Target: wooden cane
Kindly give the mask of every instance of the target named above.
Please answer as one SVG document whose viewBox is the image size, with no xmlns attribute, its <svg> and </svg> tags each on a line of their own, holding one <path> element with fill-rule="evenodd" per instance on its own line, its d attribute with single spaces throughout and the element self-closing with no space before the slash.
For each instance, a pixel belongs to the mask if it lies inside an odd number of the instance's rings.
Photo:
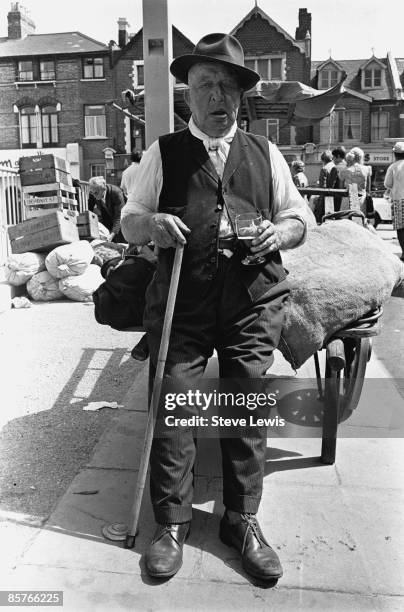
<svg viewBox="0 0 404 612">
<path fill-rule="evenodd" d="M 133 548 L 134 546 L 143 495 L 146 481 L 151 449 L 161 392 L 172 324 L 174 310 L 183 255 L 183 245 L 177 242 L 172 272 L 165 314 L 155 374 L 145 435 L 137 481 L 134 496 L 134 502 L 131 511 L 131 525 L 128 531 L 125 544 L 127 548 Z"/>
</svg>

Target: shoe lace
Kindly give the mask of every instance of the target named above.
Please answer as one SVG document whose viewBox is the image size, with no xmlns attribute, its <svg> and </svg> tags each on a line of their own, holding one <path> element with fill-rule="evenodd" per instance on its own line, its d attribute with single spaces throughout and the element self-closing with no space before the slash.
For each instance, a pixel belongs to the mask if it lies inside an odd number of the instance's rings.
<svg viewBox="0 0 404 612">
<path fill-rule="evenodd" d="M 180 544 L 174 534 L 176 529 L 174 528 L 178 526 L 175 524 L 166 524 L 162 529 L 157 539 L 160 540 L 164 535 L 169 534 L 172 539 L 178 544 Z"/>
<path fill-rule="evenodd" d="M 251 531 L 258 542 L 261 548 L 266 544 L 263 538 L 263 535 L 255 515 L 251 514 L 241 514 L 242 519 L 247 523 L 247 527 L 245 531 L 242 549 L 242 555 L 245 549 L 248 533 Z"/>
</svg>

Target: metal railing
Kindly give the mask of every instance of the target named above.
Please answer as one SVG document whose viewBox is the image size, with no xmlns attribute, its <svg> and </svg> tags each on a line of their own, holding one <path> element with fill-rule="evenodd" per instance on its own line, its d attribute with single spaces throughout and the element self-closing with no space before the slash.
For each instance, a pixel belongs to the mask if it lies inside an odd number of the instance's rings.
<svg viewBox="0 0 404 612">
<path fill-rule="evenodd" d="M 4 264 L 6 259 L 11 252 L 9 238 L 8 240 L 7 228 L 11 225 L 19 224 L 24 218 L 23 196 L 19 174 L 18 170 L 10 168 L 4 168 L 0 166 L 0 265 Z"/>
</svg>

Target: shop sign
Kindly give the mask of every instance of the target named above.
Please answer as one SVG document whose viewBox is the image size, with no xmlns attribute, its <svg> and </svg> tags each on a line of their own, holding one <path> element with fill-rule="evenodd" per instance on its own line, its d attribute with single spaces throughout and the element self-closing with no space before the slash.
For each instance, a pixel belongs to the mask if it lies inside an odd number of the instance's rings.
<svg viewBox="0 0 404 612">
<path fill-rule="evenodd" d="M 369 158 L 369 159 L 368 163 L 373 164 L 378 164 L 380 165 L 389 164 L 393 162 L 393 154 L 390 152 L 386 152 L 374 153 L 370 152 L 369 154 L 368 152 Z"/>
</svg>

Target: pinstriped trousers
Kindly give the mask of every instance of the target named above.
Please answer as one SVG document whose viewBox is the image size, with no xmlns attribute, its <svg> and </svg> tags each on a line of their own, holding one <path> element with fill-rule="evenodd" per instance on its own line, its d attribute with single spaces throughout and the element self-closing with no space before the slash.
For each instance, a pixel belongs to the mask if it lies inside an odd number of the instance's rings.
<svg viewBox="0 0 404 612">
<path fill-rule="evenodd" d="M 217 275 L 196 294 L 183 296 L 180 291 L 177 298 L 165 371 L 165 376 L 194 383 L 202 377 L 209 358 L 215 348 L 218 355 L 220 378 L 242 379 L 262 377 L 273 362 L 273 352 L 279 342 L 284 316 L 284 306 L 289 294 L 288 284 L 284 279 L 273 286 L 254 302 L 240 278 L 240 262 L 219 255 Z M 192 519 L 193 469 L 196 456 L 196 443 L 192 427 L 168 427 L 153 440 L 150 463 L 150 484 L 151 498 L 156 521 L 161 524 L 186 522 Z M 261 499 L 265 464 L 267 427 L 254 427 L 254 437 L 221 438 L 223 485 L 223 501 L 226 508 L 237 512 L 256 513 Z M 145 322 L 150 350 L 151 370 L 156 365 L 166 301 L 166 288 L 156 286 L 148 297 Z M 164 406 L 160 406 L 160 416 Z"/>
</svg>

